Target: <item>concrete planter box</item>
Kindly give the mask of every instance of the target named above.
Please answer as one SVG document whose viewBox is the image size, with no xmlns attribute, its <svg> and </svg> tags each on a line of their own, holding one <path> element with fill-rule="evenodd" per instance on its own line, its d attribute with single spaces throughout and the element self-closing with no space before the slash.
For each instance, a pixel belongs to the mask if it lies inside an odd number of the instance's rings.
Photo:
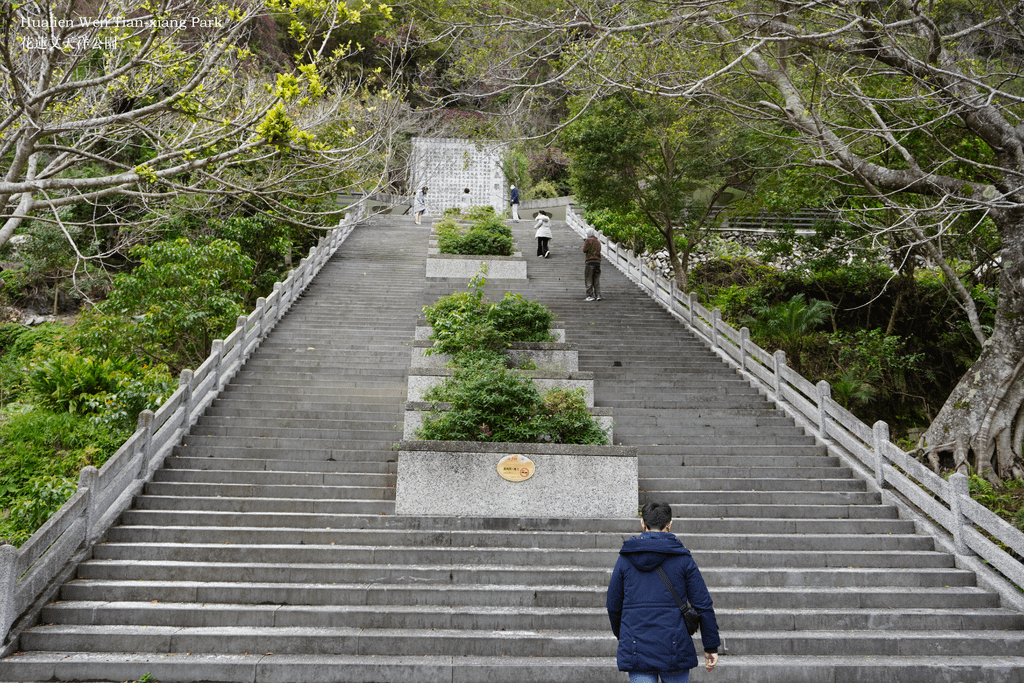
<svg viewBox="0 0 1024 683">
<path fill-rule="evenodd" d="M 638 476 L 637 453 L 635 447 L 421 441 L 403 441 L 399 445 L 396 509 L 398 515 L 585 518 L 614 518 L 635 517 L 638 509 Z M 498 474 L 498 464 L 504 457 L 515 454 L 525 456 L 535 464 L 533 476 L 523 481 L 508 481 Z"/>
<path fill-rule="evenodd" d="M 533 362 L 537 369 L 564 372 L 578 372 L 578 347 L 571 343 L 523 343 L 514 343 L 505 352 L 512 360 L 514 366 L 518 367 L 529 361 Z M 425 354 L 434 344 L 429 340 L 417 340 L 413 342 L 411 366 L 415 368 L 442 368 L 447 366 L 450 358 L 447 354 Z"/>
<path fill-rule="evenodd" d="M 420 325 L 415 328 L 414 339 L 418 341 L 424 341 L 429 340 L 434 328 L 428 325 Z M 561 328 L 550 328 L 549 332 L 556 338 L 556 342 L 560 343 L 565 342 L 565 330 Z"/>
<path fill-rule="evenodd" d="M 533 382 L 541 392 L 553 389 L 583 389 L 587 407 L 593 407 L 594 403 L 593 372 L 558 372 L 537 370 L 535 371 L 523 371 Z M 409 375 L 407 400 L 412 401 L 422 401 L 424 393 L 432 387 L 443 383 L 445 379 L 453 374 L 453 370 L 449 368 L 412 368 Z"/>
<path fill-rule="evenodd" d="M 424 416 L 432 410 L 445 410 L 449 404 L 427 402 L 416 400 L 409 400 L 406 405 L 403 428 L 403 439 L 412 441 L 417 440 L 416 432 L 422 427 Z M 613 417 L 611 408 L 596 408 L 591 405 L 587 407 L 591 415 L 596 418 L 600 426 L 607 434 L 609 442 L 613 442 Z"/>
<path fill-rule="evenodd" d="M 428 254 L 426 265 L 426 278 L 449 278 L 470 279 L 477 275 L 485 264 L 487 268 L 486 277 L 490 279 L 527 279 L 527 263 L 521 254 L 507 257 L 497 256 L 471 256 L 444 254 Z"/>
</svg>

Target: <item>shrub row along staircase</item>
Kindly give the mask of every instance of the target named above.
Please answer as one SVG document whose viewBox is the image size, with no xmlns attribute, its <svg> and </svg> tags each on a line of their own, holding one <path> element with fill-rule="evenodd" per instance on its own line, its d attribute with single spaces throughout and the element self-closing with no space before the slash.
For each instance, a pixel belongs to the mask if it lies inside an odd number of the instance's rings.
<svg viewBox="0 0 1024 683">
<path fill-rule="evenodd" d="M 19 653 L 0 662 L 0 681 L 126 681 L 149 675 L 158 681 L 320 681 L 446 683 L 621 682 L 603 603 L 609 573 L 623 539 L 639 531 L 638 519 L 521 519 L 397 517 L 394 513 L 395 464 L 413 335 L 421 306 L 465 284 L 424 279 L 428 231 L 407 219 L 391 217 L 357 229 L 144 491 L 41 616 L 40 624 L 22 634 Z M 668 500 L 677 514 L 673 529 L 694 552 L 714 598 L 726 647 L 720 667 L 710 676 L 697 669 L 693 680 L 764 682 L 1024 682 L 1024 620 L 979 584 L 860 480 L 608 265 L 603 269 L 603 302 L 583 302 L 581 241 L 564 226 L 556 227 L 551 259 L 536 259 L 529 225 L 518 225 L 517 240 L 530 261 L 530 281 L 488 282 L 488 291 L 518 290 L 549 305 L 580 350 L 580 369 L 595 373 L 596 404 L 614 408 L 616 441 L 640 448 L 641 500 Z"/>
</svg>

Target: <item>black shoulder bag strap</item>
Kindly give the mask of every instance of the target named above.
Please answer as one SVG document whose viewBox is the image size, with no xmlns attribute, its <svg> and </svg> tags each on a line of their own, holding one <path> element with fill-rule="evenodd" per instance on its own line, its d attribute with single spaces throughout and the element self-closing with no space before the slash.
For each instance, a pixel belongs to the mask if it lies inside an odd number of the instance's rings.
<svg viewBox="0 0 1024 683">
<path fill-rule="evenodd" d="M 692 635 L 697 631 L 701 623 L 701 616 L 691 609 L 688 603 L 683 601 L 668 577 L 663 568 L 659 565 L 655 570 L 670 592 L 680 611 L 686 624 L 689 634 Z"/>
</svg>

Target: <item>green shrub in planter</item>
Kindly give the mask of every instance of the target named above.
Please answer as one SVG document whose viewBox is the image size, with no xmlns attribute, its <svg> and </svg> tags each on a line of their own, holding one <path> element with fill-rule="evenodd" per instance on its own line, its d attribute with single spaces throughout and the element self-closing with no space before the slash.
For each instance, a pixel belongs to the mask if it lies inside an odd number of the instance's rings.
<svg viewBox="0 0 1024 683">
<path fill-rule="evenodd" d="M 510 256 L 513 252 L 513 242 L 511 237 L 499 234 L 483 228 L 473 228 L 457 242 L 451 253 L 466 255 L 485 256 L 483 255 Z"/>
<path fill-rule="evenodd" d="M 493 206 L 487 205 L 482 206 L 471 206 L 467 212 L 468 219 L 474 221 L 486 219 L 497 215 Z"/>
<path fill-rule="evenodd" d="M 527 375 L 505 366 L 505 358 L 493 352 L 461 355 L 452 377 L 443 384 L 428 390 L 425 395 L 426 400 L 450 403 L 448 410 L 430 412 L 416 436 L 426 440 L 532 443 L 541 442 L 603 445 L 608 443 L 607 435 L 590 415 L 586 405 L 583 390 L 550 390 L 542 395 Z"/>
<path fill-rule="evenodd" d="M 499 219 L 494 217 L 479 219 L 464 234 L 454 218 L 449 216 L 435 224 L 435 230 L 438 236 L 438 246 L 441 253 L 450 254 L 483 256 L 487 255 L 510 256 L 513 252 L 513 243 L 511 230 Z"/>
<path fill-rule="evenodd" d="M 454 355 L 473 349 L 501 350 L 508 347 L 511 342 L 549 342 L 555 339 L 548 329 L 555 316 L 545 306 L 507 291 L 500 302 L 494 303 L 487 301 L 484 295 L 485 278 L 478 274 L 470 282 L 468 291 L 455 293 L 441 298 L 432 306 L 426 306 L 423 310 L 426 319 L 433 328 L 432 338 L 435 343 L 432 351 Z"/>
<path fill-rule="evenodd" d="M 474 229 L 485 230 L 492 233 L 505 236 L 512 239 L 512 232 L 510 227 L 506 225 L 502 219 L 494 217 L 476 221 L 471 228 Z"/>
</svg>

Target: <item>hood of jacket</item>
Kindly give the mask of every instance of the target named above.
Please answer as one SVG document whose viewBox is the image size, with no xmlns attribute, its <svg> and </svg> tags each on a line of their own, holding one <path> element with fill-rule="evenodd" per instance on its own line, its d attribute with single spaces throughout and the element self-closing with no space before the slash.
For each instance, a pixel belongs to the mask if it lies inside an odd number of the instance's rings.
<svg viewBox="0 0 1024 683">
<path fill-rule="evenodd" d="M 674 534 L 667 532 L 652 532 L 648 531 L 625 541 L 619 553 L 624 556 L 639 570 L 645 572 L 653 571 L 657 567 L 669 556 L 680 555 L 691 555 L 690 551 L 684 547 Z"/>
</svg>

